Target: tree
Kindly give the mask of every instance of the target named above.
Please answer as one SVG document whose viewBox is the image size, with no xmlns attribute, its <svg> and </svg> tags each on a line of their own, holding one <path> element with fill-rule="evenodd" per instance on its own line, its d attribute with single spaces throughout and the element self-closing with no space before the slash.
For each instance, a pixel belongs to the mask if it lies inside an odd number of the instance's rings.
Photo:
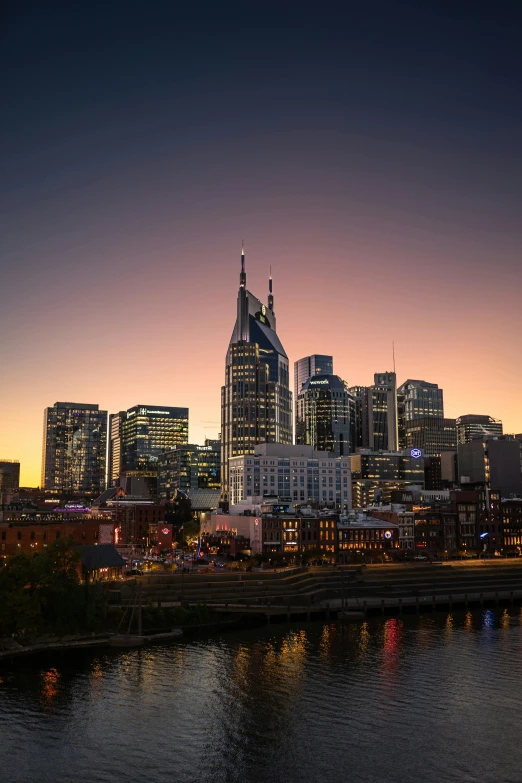
<svg viewBox="0 0 522 783">
<path fill-rule="evenodd" d="M 59 632 L 75 630 L 84 623 L 85 597 L 79 583 L 79 555 L 71 540 L 62 540 L 34 555 L 19 554 L 11 558 L 0 574 L 0 594 L 6 598 L 0 603 L 0 634 L 12 634 L 29 635 L 45 631 Z"/>
</svg>

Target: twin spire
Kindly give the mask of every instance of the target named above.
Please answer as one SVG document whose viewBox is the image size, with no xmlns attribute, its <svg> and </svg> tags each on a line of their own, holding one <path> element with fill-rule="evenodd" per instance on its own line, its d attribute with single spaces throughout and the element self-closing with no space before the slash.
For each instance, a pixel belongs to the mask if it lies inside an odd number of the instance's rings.
<svg viewBox="0 0 522 783">
<path fill-rule="evenodd" d="M 245 259 L 244 242 L 242 239 L 241 258 L 240 288 L 246 288 L 246 282 Z M 270 265 L 269 286 L 268 303 L 268 307 L 273 313 L 273 306 L 274 302 L 273 293 L 273 285 L 272 278 L 271 267 Z"/>
</svg>

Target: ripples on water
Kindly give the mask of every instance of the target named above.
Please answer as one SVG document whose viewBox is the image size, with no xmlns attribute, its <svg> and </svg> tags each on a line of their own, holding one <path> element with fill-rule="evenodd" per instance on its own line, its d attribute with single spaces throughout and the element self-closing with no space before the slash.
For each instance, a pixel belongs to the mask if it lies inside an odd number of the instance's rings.
<svg viewBox="0 0 522 783">
<path fill-rule="evenodd" d="M 333 624 L 280 625 L 128 652 L 79 651 L 17 660 L 0 668 L 0 780 L 4 783 L 115 783 L 120 781 L 234 783 L 270 781 L 289 783 L 352 782 L 406 783 L 522 783 L 522 751 L 520 742 L 522 617 L 490 613 L 383 619 L 345 626 Z"/>
</svg>

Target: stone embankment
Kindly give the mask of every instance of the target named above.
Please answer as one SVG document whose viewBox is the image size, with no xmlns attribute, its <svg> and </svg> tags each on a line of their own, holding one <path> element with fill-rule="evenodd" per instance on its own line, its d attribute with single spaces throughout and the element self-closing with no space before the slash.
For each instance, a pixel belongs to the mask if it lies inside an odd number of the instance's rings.
<svg viewBox="0 0 522 783">
<path fill-rule="evenodd" d="M 522 560 L 494 561 L 456 561 L 438 564 L 420 563 L 361 567 L 336 567 L 286 570 L 282 572 L 270 572 L 207 574 L 161 574 L 139 577 L 142 586 L 143 600 L 159 606 L 205 605 L 221 612 L 264 615 L 267 619 L 276 616 L 318 618 L 334 614 L 342 608 L 363 609 L 365 613 L 432 611 L 459 608 L 517 604 L 522 603 Z M 127 582 L 111 591 L 111 601 L 117 604 L 131 603 L 135 587 L 132 582 Z"/>
</svg>

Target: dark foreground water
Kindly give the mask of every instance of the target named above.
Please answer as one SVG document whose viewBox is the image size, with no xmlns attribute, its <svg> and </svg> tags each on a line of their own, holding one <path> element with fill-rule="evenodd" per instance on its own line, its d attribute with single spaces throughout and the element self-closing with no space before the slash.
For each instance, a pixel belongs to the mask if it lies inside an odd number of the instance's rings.
<svg viewBox="0 0 522 783">
<path fill-rule="evenodd" d="M 84 783 L 199 781 L 206 783 L 264 781 L 288 783 L 366 781 L 385 783 L 444 783 L 470 781 L 481 783 L 522 783 L 522 624 L 506 614 L 485 613 L 378 620 L 343 627 L 335 624 L 280 625 L 128 652 L 78 652 L 23 659 L 0 667 L 0 780 L 4 783 Z"/>
</svg>

